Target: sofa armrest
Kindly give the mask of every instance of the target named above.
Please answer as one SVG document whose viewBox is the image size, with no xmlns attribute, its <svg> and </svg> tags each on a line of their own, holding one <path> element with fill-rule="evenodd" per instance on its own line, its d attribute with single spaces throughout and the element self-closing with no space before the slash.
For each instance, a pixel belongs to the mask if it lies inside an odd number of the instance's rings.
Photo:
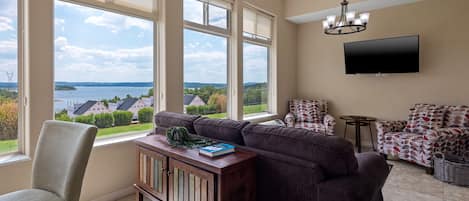
<svg viewBox="0 0 469 201">
<path fill-rule="evenodd" d="M 294 114 L 292 113 L 288 113 L 285 117 L 285 119 L 284 120 L 288 128 L 289 127 L 294 127 L 294 124 L 296 119 Z"/>
<path fill-rule="evenodd" d="M 383 152 L 384 142 L 385 144 L 385 139 L 384 137 L 386 133 L 393 132 L 399 132 L 403 131 L 407 123 L 407 121 L 376 121 L 375 126 L 376 124 L 377 134 L 378 150 L 381 152 Z"/>
<path fill-rule="evenodd" d="M 381 188 L 382 188 L 390 171 L 385 159 L 377 153 L 373 152 L 367 152 L 367 153 L 356 154 L 359 165 L 358 172 L 353 175 L 335 178 L 321 183 L 318 186 L 318 201 L 375 201 L 382 200 Z"/>
<path fill-rule="evenodd" d="M 326 127 L 326 134 L 330 135 L 334 135 L 335 130 L 334 129 L 336 124 L 336 120 L 335 119 L 332 115 L 327 114 L 324 116 L 324 120 L 323 122 Z"/>
<path fill-rule="evenodd" d="M 428 155 L 432 155 L 437 152 L 446 153 L 446 152 L 459 155 L 462 150 L 460 150 L 460 146 L 462 138 L 467 137 L 467 135 L 464 128 L 443 128 L 435 130 L 427 130 L 424 134 L 423 142 L 424 152 Z"/>
</svg>

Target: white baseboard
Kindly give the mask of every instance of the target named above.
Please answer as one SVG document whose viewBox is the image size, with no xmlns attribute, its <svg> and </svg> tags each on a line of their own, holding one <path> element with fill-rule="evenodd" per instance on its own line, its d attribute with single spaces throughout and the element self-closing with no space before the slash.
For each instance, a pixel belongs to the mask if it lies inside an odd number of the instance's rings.
<svg viewBox="0 0 469 201">
<path fill-rule="evenodd" d="M 126 188 L 115 191 L 108 194 L 104 195 L 90 201 L 115 201 L 130 195 L 134 193 L 135 193 L 135 189 L 131 186 L 131 187 Z"/>
</svg>

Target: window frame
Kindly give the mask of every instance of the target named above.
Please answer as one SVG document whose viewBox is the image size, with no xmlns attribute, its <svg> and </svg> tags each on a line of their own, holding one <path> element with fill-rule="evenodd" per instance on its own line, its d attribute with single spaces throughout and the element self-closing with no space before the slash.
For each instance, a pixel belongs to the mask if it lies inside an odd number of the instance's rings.
<svg viewBox="0 0 469 201">
<path fill-rule="evenodd" d="M 233 106 L 232 100 L 236 98 L 231 93 L 232 87 L 233 89 L 233 84 L 230 78 L 233 65 L 232 64 L 232 41 L 231 43 L 232 35 L 232 16 L 233 12 L 232 9 L 223 8 L 227 10 L 227 29 L 225 29 L 215 26 L 209 24 L 209 5 L 214 6 L 221 8 L 221 7 L 204 1 L 200 1 L 203 5 L 204 10 L 203 17 L 204 25 L 197 23 L 184 20 L 184 15 L 183 18 L 184 23 L 183 30 L 187 29 L 193 31 L 225 38 L 227 43 L 226 51 L 227 55 L 227 76 L 226 74 L 227 83 L 226 81 L 227 87 L 226 91 L 227 101 L 227 107 L 226 118 L 233 119 L 233 114 L 230 108 Z M 184 67 L 183 65 L 183 83 L 184 81 Z M 184 4 L 183 6 L 183 13 L 184 11 Z M 183 44 L 184 42 L 184 36 L 183 37 Z"/>
<path fill-rule="evenodd" d="M 161 73 L 160 66 L 160 55 L 161 47 L 158 41 L 160 38 L 160 33 L 158 28 L 160 21 L 159 22 L 161 11 L 158 9 L 162 7 L 162 0 L 156 0 L 154 5 L 157 9 L 151 15 L 145 14 L 146 12 L 136 9 L 109 3 L 104 3 L 92 0 L 53 0 L 56 1 L 60 1 L 77 5 L 100 10 L 129 17 L 133 17 L 150 21 L 153 25 L 153 81 L 153 116 L 161 110 L 160 101 L 160 97 L 162 97 L 161 86 L 161 79 L 157 76 Z M 133 140 L 132 136 L 139 137 L 145 133 L 152 132 L 156 126 L 154 121 L 152 121 L 153 125 L 153 130 L 136 132 L 128 134 L 117 134 L 94 140 L 94 146 L 101 146 L 120 142 L 124 141 Z M 55 88 L 55 76 L 53 77 L 54 88 Z M 55 59 L 55 51 L 54 53 L 54 61 Z M 55 13 L 55 6 L 54 11 Z M 55 65 L 54 70 L 55 72 Z"/>
<path fill-rule="evenodd" d="M 192 30 L 206 33 L 210 34 L 214 34 L 226 37 L 231 37 L 232 23 L 231 21 L 232 17 L 232 10 L 221 7 L 220 6 L 203 1 L 198 1 L 203 4 L 203 24 L 198 23 L 185 20 L 183 15 L 184 27 L 185 28 L 191 28 Z M 227 11 L 227 27 L 226 29 L 212 25 L 211 26 L 209 22 L 210 18 L 209 5 L 228 10 Z M 183 4 L 183 8 L 184 10 L 184 6 Z M 194 0 L 197 1 L 199 0 Z"/>
<path fill-rule="evenodd" d="M 24 0 L 16 0 L 17 2 L 17 56 L 17 94 L 18 92 L 17 101 L 17 106 L 18 110 L 17 113 L 18 117 L 17 126 L 18 126 L 17 133 L 17 150 L 10 152 L 0 153 L 0 157 L 12 155 L 24 155 L 26 150 L 25 149 L 25 116 L 27 99 L 26 99 L 24 87 L 25 86 L 24 79 L 25 75 L 24 62 L 24 9 Z"/>
<path fill-rule="evenodd" d="M 267 78 L 268 96 L 267 105 L 268 103 L 267 110 L 268 111 L 259 113 L 249 114 L 248 115 L 244 114 L 244 100 L 242 105 L 243 115 L 244 120 L 254 120 L 258 117 L 262 118 L 266 116 L 273 116 L 277 115 L 277 102 L 275 98 L 277 97 L 277 69 L 276 60 L 277 56 L 276 41 L 276 16 L 253 6 L 248 3 L 244 3 L 243 8 L 240 12 L 244 12 L 244 7 L 262 15 L 269 16 L 271 19 L 271 39 L 263 39 L 263 37 L 258 37 L 254 34 L 247 33 L 254 37 L 249 37 L 245 36 L 244 27 L 240 28 L 242 32 L 243 55 L 242 56 L 244 62 L 244 43 L 265 47 L 268 49 L 267 64 Z M 244 73 L 244 63 L 243 65 L 243 75 Z M 244 86 L 244 78 L 243 80 L 243 88 Z M 244 18 L 243 20 L 243 26 L 244 24 Z M 242 96 L 244 97 L 244 93 Z"/>
</svg>

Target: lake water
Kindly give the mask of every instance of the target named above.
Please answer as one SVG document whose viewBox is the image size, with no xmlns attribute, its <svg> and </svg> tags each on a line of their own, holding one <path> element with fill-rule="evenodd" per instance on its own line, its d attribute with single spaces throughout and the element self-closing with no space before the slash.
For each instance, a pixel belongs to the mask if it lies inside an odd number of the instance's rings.
<svg viewBox="0 0 469 201">
<path fill-rule="evenodd" d="M 56 112 L 60 111 L 64 109 L 69 105 L 84 103 L 89 100 L 94 100 L 98 101 L 104 99 L 111 99 L 117 96 L 121 98 L 125 98 L 127 94 L 129 94 L 134 97 L 139 97 L 142 95 L 147 95 L 149 90 L 152 87 L 76 87 L 75 86 L 76 90 L 66 91 L 55 91 L 54 98 L 54 108 Z"/>
</svg>

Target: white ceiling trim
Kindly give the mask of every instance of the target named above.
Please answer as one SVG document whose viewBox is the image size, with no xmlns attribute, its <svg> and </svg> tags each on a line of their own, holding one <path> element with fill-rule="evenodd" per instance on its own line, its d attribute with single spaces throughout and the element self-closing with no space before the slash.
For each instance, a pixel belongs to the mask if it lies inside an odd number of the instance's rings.
<svg viewBox="0 0 469 201">
<path fill-rule="evenodd" d="M 363 12 L 375 10 L 390 7 L 418 2 L 424 0 L 366 0 L 361 2 L 353 3 L 349 4 L 349 11 Z M 287 20 L 297 24 L 307 23 L 310 22 L 322 20 L 326 18 L 326 16 L 333 15 L 340 15 L 341 10 L 340 6 L 337 7 L 308 13 L 296 16 L 288 17 L 287 16 Z M 341 1 L 337 1 L 338 6 Z"/>
</svg>

